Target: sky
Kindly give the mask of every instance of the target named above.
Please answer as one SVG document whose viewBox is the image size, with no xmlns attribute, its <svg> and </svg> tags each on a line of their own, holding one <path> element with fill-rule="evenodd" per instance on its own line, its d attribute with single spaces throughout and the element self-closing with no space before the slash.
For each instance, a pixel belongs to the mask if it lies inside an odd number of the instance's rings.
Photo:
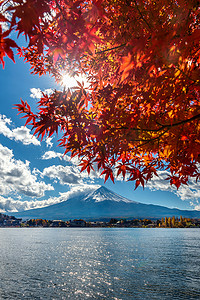
<svg viewBox="0 0 200 300">
<path fill-rule="evenodd" d="M 153 204 L 165 206 L 171 208 L 187 209 L 191 210 L 195 209 L 200 210 L 200 185 L 192 180 L 189 185 L 180 187 L 178 190 L 170 185 L 164 178 L 167 172 L 159 171 L 159 177 L 155 177 L 146 185 L 144 190 L 140 187 L 134 191 L 134 183 L 124 181 L 119 177 L 114 184 L 109 179 L 104 185 L 104 180 L 97 172 L 93 172 L 89 175 L 85 172 L 80 173 L 77 159 L 71 160 L 69 156 L 63 156 L 64 150 L 58 146 L 57 135 L 50 139 L 38 140 L 33 134 L 30 127 L 24 126 L 25 120 L 20 118 L 13 106 L 20 103 L 20 98 L 27 101 L 35 112 L 38 98 L 43 90 L 50 94 L 52 89 L 58 88 L 53 79 L 47 76 L 40 77 L 30 74 L 30 66 L 21 59 L 15 56 L 16 64 L 6 57 L 5 62 L 5 69 L 0 64 L 0 177 L 0 213 L 12 212 L 41 207 L 61 202 L 86 190 L 90 191 L 102 186 L 106 187 L 122 196 L 132 200 L 147 204 Z M 72 84 L 73 83 L 65 78 L 65 83 Z"/>
</svg>

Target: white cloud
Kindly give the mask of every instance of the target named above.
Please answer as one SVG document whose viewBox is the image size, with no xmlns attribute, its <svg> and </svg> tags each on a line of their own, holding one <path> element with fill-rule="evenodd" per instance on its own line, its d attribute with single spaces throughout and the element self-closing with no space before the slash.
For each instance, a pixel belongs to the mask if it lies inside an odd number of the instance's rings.
<svg viewBox="0 0 200 300">
<path fill-rule="evenodd" d="M 82 172 L 81 174 L 80 171 L 77 167 L 73 166 L 72 166 L 53 165 L 52 166 L 45 168 L 42 173 L 44 175 L 42 176 L 47 176 L 52 179 L 58 179 L 60 183 L 60 184 L 65 185 L 65 184 L 69 185 L 80 184 L 82 183 L 82 179 L 88 177 L 86 173 Z"/>
<path fill-rule="evenodd" d="M 181 186 L 176 192 L 177 195 L 183 200 L 188 200 L 192 201 L 195 200 L 200 199 L 200 188 L 199 183 L 197 183 L 195 179 L 190 179 L 189 184 L 187 185 Z"/>
<path fill-rule="evenodd" d="M 76 197 L 85 192 L 91 192 L 95 190 L 101 186 L 97 185 L 94 185 L 82 184 L 78 186 L 73 186 L 70 191 L 64 193 L 60 193 L 58 197 L 51 197 L 47 200 L 39 200 L 23 201 L 14 199 L 10 197 L 6 197 L 0 196 L 0 212 L 4 213 L 9 211 L 10 212 L 14 212 L 32 209 L 36 208 L 40 208 L 58 203 L 65 201 L 66 201 L 70 198 Z"/>
<path fill-rule="evenodd" d="M 25 201 L 13 199 L 12 197 L 6 197 L 0 196 L 0 212 L 2 213 L 11 212 L 15 212 L 32 209 L 39 208 L 47 206 L 61 202 L 60 201 L 60 197 L 56 198 L 51 198 L 47 200 L 37 200 Z"/>
<path fill-rule="evenodd" d="M 71 198 L 76 197 L 77 197 L 83 193 L 88 193 L 93 191 L 101 187 L 99 186 L 101 185 L 97 185 L 85 184 L 83 183 L 79 185 L 72 186 L 70 190 L 66 192 L 62 193 L 60 193 L 60 198 L 59 196 L 60 202 L 65 201 Z M 56 199 L 58 199 L 57 197 Z"/>
<path fill-rule="evenodd" d="M 34 197 L 41 197 L 45 195 L 45 191 L 49 191 L 54 189 L 50 184 L 46 184 L 45 182 L 37 180 L 36 172 L 34 170 L 35 174 L 31 172 L 28 161 L 24 162 L 20 160 L 16 160 L 13 156 L 13 152 L 9 148 L 5 147 L 0 144 L 0 191 L 1 195 L 7 195 L 10 193 L 16 192 L 27 196 Z"/>
<path fill-rule="evenodd" d="M 47 151 L 43 154 L 42 159 L 47 160 L 55 158 L 59 158 L 62 162 L 62 160 L 69 162 L 73 165 L 78 166 L 78 165 L 80 162 L 80 160 L 76 157 L 71 158 L 69 155 L 64 155 L 63 153 L 52 151 Z"/>
<path fill-rule="evenodd" d="M 158 190 L 167 191 L 171 191 L 175 192 L 176 190 L 175 186 L 171 186 L 169 182 L 170 181 L 164 180 L 169 176 L 169 172 L 165 171 L 159 171 L 157 172 L 158 176 L 155 176 L 154 174 L 153 178 L 149 181 L 148 180 L 147 187 L 151 190 Z"/>
<path fill-rule="evenodd" d="M 68 157 L 70 156 L 65 155 L 67 156 L 63 156 L 63 155 L 64 154 L 53 151 L 48 151 L 44 153 L 42 157 L 42 159 L 47 160 L 55 158 L 59 158 L 61 160 L 65 158 L 67 160 L 71 159 Z"/>
<path fill-rule="evenodd" d="M 31 134 L 30 133 L 30 129 L 29 129 L 26 127 L 23 126 L 13 129 L 13 137 L 16 141 L 20 141 L 25 145 L 33 144 L 36 145 L 40 145 L 40 143 L 36 137 Z"/>
<path fill-rule="evenodd" d="M 28 127 L 23 126 L 12 129 L 11 129 L 8 127 L 12 125 L 12 121 L 4 115 L 1 115 L 0 113 L 0 134 L 2 134 L 6 137 L 13 140 L 22 142 L 25 145 L 33 144 L 34 145 L 40 145 L 40 143 L 35 136 L 34 136 L 30 133 L 30 129 L 26 128 Z"/>
<path fill-rule="evenodd" d="M 173 192 L 175 194 L 182 200 L 190 201 L 190 205 L 196 207 L 196 203 L 200 197 L 200 188 L 199 184 L 195 179 L 191 178 L 189 181 L 188 185 L 181 185 L 178 190 L 175 186 L 171 186 L 168 180 L 164 180 L 167 176 L 168 178 L 169 172 L 165 171 L 158 171 L 158 173 L 159 177 L 158 177 L 154 175 L 152 179 L 152 180 L 147 183 L 147 187 L 151 190 L 157 190 Z"/>
<path fill-rule="evenodd" d="M 6 11 L 6 10 L 8 6 L 8 4 L 7 3 L 3 3 L 5 4 L 1 6 L 1 14 L 10 21 L 11 21 L 12 15 L 9 11 Z M 7 22 L 2 21 L 1 23 L 0 21 L 0 24 L 2 28 L 2 30 L 3 32 L 9 30 L 10 26 L 11 25 Z"/>
<path fill-rule="evenodd" d="M 31 98 L 35 98 L 38 99 L 42 97 L 42 93 L 49 95 L 54 91 L 51 89 L 46 89 L 43 91 L 39 88 L 32 88 L 30 89 L 31 93 L 30 96 Z"/>
<path fill-rule="evenodd" d="M 65 161 L 69 163 L 70 165 L 74 167 L 73 172 L 74 172 L 82 178 L 94 179 L 95 178 L 100 178 L 100 172 L 94 166 L 94 170 L 95 171 L 91 170 L 89 175 L 86 170 L 82 172 L 80 172 L 81 168 L 79 166 L 80 161 L 78 157 L 74 157 L 72 158 L 68 155 L 64 155 L 61 153 L 53 151 L 46 151 L 42 157 L 42 159 L 46 160 L 55 158 L 59 158 L 61 161 Z"/>
<path fill-rule="evenodd" d="M 53 138 L 50 137 L 46 137 L 46 141 L 45 139 L 47 147 L 50 148 L 53 146 L 53 143 L 51 142 Z"/>
<path fill-rule="evenodd" d="M 200 212 L 200 204 L 196 205 L 194 208 L 195 210 L 199 210 Z"/>
<path fill-rule="evenodd" d="M 53 151 L 46 151 L 42 157 L 42 159 L 48 160 L 49 159 L 58 158 L 62 161 L 66 161 L 68 165 L 67 166 L 59 165 L 53 165 L 49 167 L 44 169 L 42 173 L 44 177 L 45 176 L 48 176 L 49 178 L 59 180 L 59 181 L 62 185 L 66 184 L 68 185 L 77 184 L 81 184 L 85 178 L 85 180 L 90 180 L 92 184 L 95 178 L 100 178 L 100 172 L 91 170 L 90 175 L 85 169 L 82 173 L 81 171 L 81 167 L 79 167 L 79 159 L 74 157 L 70 159 L 70 156 L 66 155 L 64 155 L 61 153 Z"/>
</svg>

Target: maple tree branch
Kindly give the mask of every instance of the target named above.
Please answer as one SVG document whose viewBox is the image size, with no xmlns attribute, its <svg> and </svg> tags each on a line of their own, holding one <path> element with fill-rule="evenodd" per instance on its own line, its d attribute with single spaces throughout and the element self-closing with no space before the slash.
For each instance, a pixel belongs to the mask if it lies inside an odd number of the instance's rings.
<svg viewBox="0 0 200 300">
<path fill-rule="evenodd" d="M 164 135 L 168 130 L 169 129 L 167 129 L 158 136 L 154 138 L 148 140 L 144 140 L 145 142 L 137 146 L 136 148 L 139 148 L 153 141 L 161 139 L 159 138 Z"/>
<path fill-rule="evenodd" d="M 197 119 L 200 119 L 200 114 L 197 115 L 192 117 L 186 120 L 183 120 L 179 122 L 172 124 L 165 124 L 165 125 L 158 122 L 155 122 L 160 126 L 161 126 L 160 128 L 156 129 L 151 129 L 135 128 L 130 128 L 123 126 L 122 127 L 110 128 L 111 131 L 122 130 L 140 131 L 142 132 L 142 131 L 146 132 L 150 131 L 148 132 L 158 132 L 163 130 L 167 128 L 167 130 L 171 128 L 172 127 L 173 127 L 185 124 L 186 123 L 193 121 Z"/>
<path fill-rule="evenodd" d="M 183 70 L 178 67 L 177 68 L 183 76 L 184 76 L 188 79 L 195 83 L 198 83 L 199 81 L 199 79 L 196 80 L 191 78 L 191 77 L 186 74 Z M 199 49 L 200 49 L 200 48 L 199 47 Z"/>
<path fill-rule="evenodd" d="M 197 115 L 192 117 L 186 120 L 181 121 L 173 124 L 168 125 L 164 125 L 157 122 L 158 125 L 162 126 L 158 131 L 163 129 L 167 127 L 168 128 L 177 126 L 182 125 L 186 123 L 190 122 L 197 119 L 200 119 L 200 114 Z"/>
<path fill-rule="evenodd" d="M 123 44 L 112 48 L 111 48 L 104 50 L 95 52 L 95 54 L 98 54 L 103 53 L 109 51 L 111 51 L 122 47 L 126 46 L 126 43 Z"/>
<path fill-rule="evenodd" d="M 140 10 L 136 1 L 137 0 L 134 0 L 134 2 L 139 13 L 141 17 L 141 18 L 146 24 L 151 31 L 151 27 L 146 20 L 142 14 Z"/>
<path fill-rule="evenodd" d="M 99 54 L 110 51 L 120 48 L 126 46 L 125 42 L 124 44 L 111 48 L 99 51 L 95 51 L 95 54 Z M 80 57 L 81 60 L 82 58 L 88 56 L 86 54 Z"/>
<path fill-rule="evenodd" d="M 114 130 L 123 130 L 124 129 L 125 130 L 138 131 L 142 131 L 149 132 L 147 131 L 157 132 L 161 130 L 162 129 L 149 129 L 135 128 L 130 128 L 123 126 L 122 127 L 112 128 L 109 129 Z"/>
<path fill-rule="evenodd" d="M 193 54 L 194 56 L 199 52 L 200 48 L 200 46 Z"/>
<path fill-rule="evenodd" d="M 56 5 L 60 11 L 62 15 L 64 20 L 67 21 L 67 20 L 64 14 L 63 13 L 62 9 L 60 5 L 57 0 L 55 0 Z"/>
</svg>

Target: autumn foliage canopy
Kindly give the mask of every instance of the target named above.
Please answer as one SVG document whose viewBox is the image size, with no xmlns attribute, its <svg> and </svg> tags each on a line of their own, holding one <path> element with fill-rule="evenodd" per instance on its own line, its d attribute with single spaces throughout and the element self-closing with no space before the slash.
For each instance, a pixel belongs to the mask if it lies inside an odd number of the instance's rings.
<svg viewBox="0 0 200 300">
<path fill-rule="evenodd" d="M 35 134 L 39 137 L 50 136 L 58 131 L 63 134 L 59 142 L 68 154 L 80 157 L 82 170 L 90 171 L 96 165 L 106 179 L 121 175 L 128 180 L 135 181 L 135 186 L 143 185 L 159 170 L 167 170 L 169 174 L 168 180 L 178 188 L 182 184 L 187 184 L 189 177 L 200 178 L 199 165 L 200 159 L 200 3 L 196 0 L 161 0 L 157 1 L 127 0 L 17 0 L 9 1 L 0 1 L 0 19 L 2 29 L 7 25 L 7 30 L 0 29 L 0 61 L 4 68 L 4 59 L 6 55 L 14 61 L 13 49 L 31 65 L 31 73 L 40 75 L 49 74 L 58 82 L 62 81 L 62 76 L 67 73 L 71 75 L 85 74 L 90 85 L 87 89 L 82 82 L 77 82 L 77 87 L 72 89 L 55 90 L 51 95 L 44 94 L 38 103 L 38 113 L 33 113 L 27 102 L 23 101 L 15 107 L 26 117 L 26 124 L 30 124 Z M 23 34 L 29 43 L 26 47 L 21 47 L 10 36 L 14 32 L 19 36 Z"/>
</svg>

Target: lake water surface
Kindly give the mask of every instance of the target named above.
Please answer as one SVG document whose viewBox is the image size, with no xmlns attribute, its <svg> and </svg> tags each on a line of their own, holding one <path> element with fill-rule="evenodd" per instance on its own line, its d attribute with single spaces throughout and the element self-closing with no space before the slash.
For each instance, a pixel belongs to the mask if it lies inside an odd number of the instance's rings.
<svg viewBox="0 0 200 300">
<path fill-rule="evenodd" d="M 144 300 L 149 299 L 163 300 L 182 299 L 188 300 L 193 299 L 200 299 L 200 229 L 157 229 L 129 228 L 125 229 L 93 228 L 0 228 L 0 299 L 42 299 L 46 300 L 53 299 L 81 299 L 113 299 L 117 300 L 136 299 Z"/>
</svg>

